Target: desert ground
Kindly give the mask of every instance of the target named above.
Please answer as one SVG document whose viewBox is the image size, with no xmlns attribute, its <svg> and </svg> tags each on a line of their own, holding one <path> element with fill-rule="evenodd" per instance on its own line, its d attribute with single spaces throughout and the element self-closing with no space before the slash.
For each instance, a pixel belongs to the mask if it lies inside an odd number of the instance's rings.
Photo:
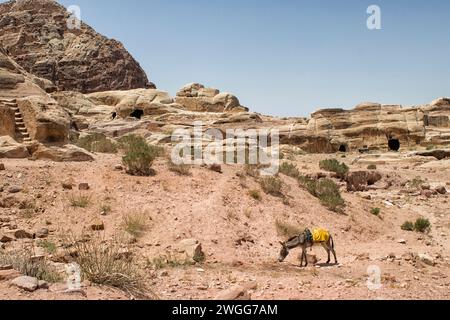
<svg viewBox="0 0 450 320">
<path fill-rule="evenodd" d="M 252 177 L 243 165 L 222 165 L 221 173 L 196 165 L 183 174 L 169 170 L 166 158 L 159 158 L 154 165 L 156 175 L 149 177 L 131 177 L 121 169 L 121 155 L 96 154 L 94 163 L 72 163 L 3 159 L 5 170 L 0 172 L 0 235 L 21 230 L 34 236 L 23 239 L 13 238 L 1 246 L 10 251 L 28 248 L 40 259 L 45 259 L 56 270 L 64 271 L 65 237 L 70 234 L 101 243 L 119 242 L 120 250 L 138 270 L 141 280 L 154 299 L 203 299 L 244 297 L 254 299 L 450 299 L 449 194 L 442 194 L 442 186 L 450 188 L 450 167 L 445 159 L 440 161 L 429 157 L 408 157 L 406 152 L 363 155 L 358 153 L 329 155 L 311 154 L 294 155 L 283 161 L 295 164 L 302 174 L 331 176 L 319 168 L 319 161 L 333 157 L 347 164 L 351 171 L 367 171 L 368 163 L 374 163 L 383 179 L 363 192 L 347 192 L 344 182 L 332 177 L 340 187 L 346 205 L 341 214 L 328 210 L 292 178 L 280 173 L 283 196 L 272 196 L 262 191 L 257 177 Z M 281 241 L 287 240 L 276 226 L 281 224 L 301 228 L 324 227 L 334 236 L 339 265 L 326 265 L 326 252 L 320 246 L 307 253 L 317 256 L 318 262 L 305 268 L 299 267 L 298 250 L 293 251 L 283 264 L 277 261 Z M 134 295 L 119 289 L 83 281 L 81 289 L 68 292 L 64 278 L 31 292 L 19 288 L 0 276 L 0 299 L 135 299 Z M 172 254 L 184 239 L 196 239 L 205 256 L 201 263 L 185 263 Z M 146 228 L 137 236 L 130 238 L 123 218 L 138 215 Z M 428 219 L 432 225 L 425 233 L 402 230 L 404 221 L 414 221 L 420 217 Z M 378 266 L 381 271 L 381 288 L 370 290 L 367 285 L 370 266 Z M 79 196 L 87 199 L 84 207 L 73 207 L 73 200 Z M 255 199 L 249 195 L 249 190 L 257 190 L 261 198 Z M 89 190 L 78 190 L 80 185 L 88 183 Z M 47 228 L 48 233 L 38 237 Z M 7 276 L 10 270 L 0 272 Z"/>
</svg>

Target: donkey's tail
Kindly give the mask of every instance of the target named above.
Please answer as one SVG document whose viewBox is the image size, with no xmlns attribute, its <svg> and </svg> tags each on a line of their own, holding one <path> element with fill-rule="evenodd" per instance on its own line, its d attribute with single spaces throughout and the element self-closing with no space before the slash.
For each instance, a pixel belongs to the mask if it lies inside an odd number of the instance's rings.
<svg viewBox="0 0 450 320">
<path fill-rule="evenodd" d="M 330 236 L 331 244 L 333 249 L 335 249 L 334 241 L 332 236 Z"/>
</svg>

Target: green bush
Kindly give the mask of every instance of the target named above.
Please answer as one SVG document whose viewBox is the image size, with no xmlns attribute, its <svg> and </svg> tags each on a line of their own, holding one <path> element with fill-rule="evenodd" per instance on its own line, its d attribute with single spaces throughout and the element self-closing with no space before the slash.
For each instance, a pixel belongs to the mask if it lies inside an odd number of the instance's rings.
<svg viewBox="0 0 450 320">
<path fill-rule="evenodd" d="M 414 223 L 410 221 L 406 221 L 406 223 L 405 221 L 401 227 L 402 230 L 407 231 L 414 231 Z"/>
<path fill-rule="evenodd" d="M 328 159 L 320 161 L 319 165 L 322 170 L 325 170 L 331 172 L 335 172 L 339 178 L 344 178 L 347 173 L 349 172 L 349 168 L 345 163 L 341 163 L 335 159 Z"/>
<path fill-rule="evenodd" d="M 318 182 L 316 189 L 316 192 L 320 201 L 324 206 L 333 211 L 337 212 L 341 212 L 342 208 L 345 204 L 345 202 L 340 193 L 339 188 L 335 182 L 329 179 L 323 179 Z"/>
<path fill-rule="evenodd" d="M 261 202 L 262 198 L 261 194 L 259 190 L 250 190 L 249 193 L 250 196 L 254 199 Z"/>
<path fill-rule="evenodd" d="M 430 228 L 431 224 L 428 219 L 422 218 L 418 218 L 415 223 L 414 225 L 414 229 L 418 232 L 424 233 L 425 232 Z"/>
<path fill-rule="evenodd" d="M 296 165 L 286 162 L 284 162 L 280 165 L 279 172 L 287 176 L 294 178 L 298 178 L 300 175 L 300 173 Z"/>
<path fill-rule="evenodd" d="M 379 208 L 372 208 L 371 210 L 371 214 L 377 216 L 379 216 L 381 212 L 381 209 Z"/>
<path fill-rule="evenodd" d="M 281 190 L 283 185 L 282 181 L 278 178 L 271 176 L 267 176 L 269 177 L 264 177 L 260 179 L 260 183 L 262 188 L 265 193 L 275 196 L 281 196 L 282 194 Z"/>
<path fill-rule="evenodd" d="M 118 152 L 117 144 L 106 137 L 104 134 L 95 133 L 78 139 L 76 145 L 90 152 L 107 153 L 114 154 Z"/>
<path fill-rule="evenodd" d="M 128 173 L 132 175 L 141 176 L 151 176 L 154 172 L 151 167 L 154 161 L 157 157 L 161 155 L 162 149 L 159 147 L 152 146 L 147 143 L 144 138 L 137 136 L 132 135 L 121 138 L 119 141 L 121 148 L 125 150 L 125 154 L 122 159 Z"/>
<path fill-rule="evenodd" d="M 333 181 L 329 179 L 325 179 L 317 180 L 309 178 L 310 177 L 300 176 L 298 179 L 300 185 L 307 189 L 310 194 L 319 199 L 322 205 L 333 211 L 338 212 L 342 212 L 343 207 L 345 206 L 345 202 L 341 195 L 338 185 Z"/>
</svg>

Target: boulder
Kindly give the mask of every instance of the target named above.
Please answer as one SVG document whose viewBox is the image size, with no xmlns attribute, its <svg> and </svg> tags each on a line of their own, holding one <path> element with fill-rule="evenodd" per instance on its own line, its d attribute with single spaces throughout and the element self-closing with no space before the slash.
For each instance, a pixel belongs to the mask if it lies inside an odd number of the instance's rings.
<svg viewBox="0 0 450 320">
<path fill-rule="evenodd" d="M 420 253 L 419 255 L 418 253 L 418 257 L 420 261 L 430 266 L 434 266 L 436 263 L 434 259 L 429 255 L 428 254 L 424 254 Z"/>
<path fill-rule="evenodd" d="M 91 223 L 91 229 L 94 231 L 103 231 L 105 229 L 104 222 L 100 220 L 96 220 Z"/>
<path fill-rule="evenodd" d="M 375 171 L 357 171 L 355 172 L 351 172 L 346 175 L 345 179 L 347 183 L 347 190 L 356 192 L 357 191 L 366 191 L 367 187 L 372 185 L 381 180 L 383 176 L 379 172 Z"/>
<path fill-rule="evenodd" d="M 24 230 L 20 229 L 21 230 L 16 230 L 14 233 L 15 238 L 18 239 L 32 239 L 34 238 L 33 234 Z"/>
<path fill-rule="evenodd" d="M 90 187 L 88 183 L 80 183 L 78 187 L 78 190 L 82 191 L 86 191 L 90 189 Z"/>
<path fill-rule="evenodd" d="M 436 192 L 443 195 L 447 193 L 446 187 L 442 185 L 441 186 L 437 186 L 435 189 Z"/>
<path fill-rule="evenodd" d="M 28 158 L 30 155 L 27 148 L 23 145 L 18 143 L 12 138 L 8 136 L 4 136 L 0 137 L 0 158 L 10 158 L 15 159 Z"/>
<path fill-rule="evenodd" d="M 11 281 L 11 284 L 23 290 L 30 292 L 32 292 L 36 291 L 39 287 L 39 281 L 37 278 L 26 276 L 19 276 Z"/>
<path fill-rule="evenodd" d="M 60 147 L 56 146 L 49 146 L 39 145 L 36 151 L 33 152 L 32 159 L 36 160 L 40 160 L 44 159 L 53 161 L 58 162 L 81 162 L 94 161 L 93 155 L 84 149 L 78 147 L 73 145 L 65 145 Z"/>
<path fill-rule="evenodd" d="M 176 247 L 176 251 L 181 254 L 185 254 L 186 258 L 190 259 L 194 262 L 201 262 L 205 259 L 205 255 L 203 251 L 202 252 L 202 247 L 198 240 L 194 239 L 186 239 L 179 242 Z"/>
<path fill-rule="evenodd" d="M 11 236 L 1 233 L 0 234 L 0 243 L 7 243 L 13 241 L 13 238 Z"/>
</svg>

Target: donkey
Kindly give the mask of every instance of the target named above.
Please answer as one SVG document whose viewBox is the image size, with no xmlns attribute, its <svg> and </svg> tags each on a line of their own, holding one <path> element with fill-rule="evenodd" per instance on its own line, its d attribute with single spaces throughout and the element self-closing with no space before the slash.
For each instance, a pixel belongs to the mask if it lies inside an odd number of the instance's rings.
<svg viewBox="0 0 450 320">
<path fill-rule="evenodd" d="M 310 231 L 306 229 L 303 233 L 290 239 L 286 242 L 279 242 L 282 246 L 278 260 L 280 263 L 284 261 L 289 254 L 289 251 L 298 247 L 302 247 L 301 262 L 300 267 L 303 267 L 303 262 L 305 259 L 305 267 L 309 266 L 308 265 L 307 256 L 306 252 L 308 248 L 311 248 L 316 245 L 322 245 L 327 252 L 328 256 L 327 264 L 330 264 L 331 257 L 330 253 L 333 253 L 334 258 L 336 266 L 338 263 L 336 253 L 334 247 L 334 242 L 332 237 L 330 234 L 328 241 L 324 242 L 314 242 Z"/>
</svg>

